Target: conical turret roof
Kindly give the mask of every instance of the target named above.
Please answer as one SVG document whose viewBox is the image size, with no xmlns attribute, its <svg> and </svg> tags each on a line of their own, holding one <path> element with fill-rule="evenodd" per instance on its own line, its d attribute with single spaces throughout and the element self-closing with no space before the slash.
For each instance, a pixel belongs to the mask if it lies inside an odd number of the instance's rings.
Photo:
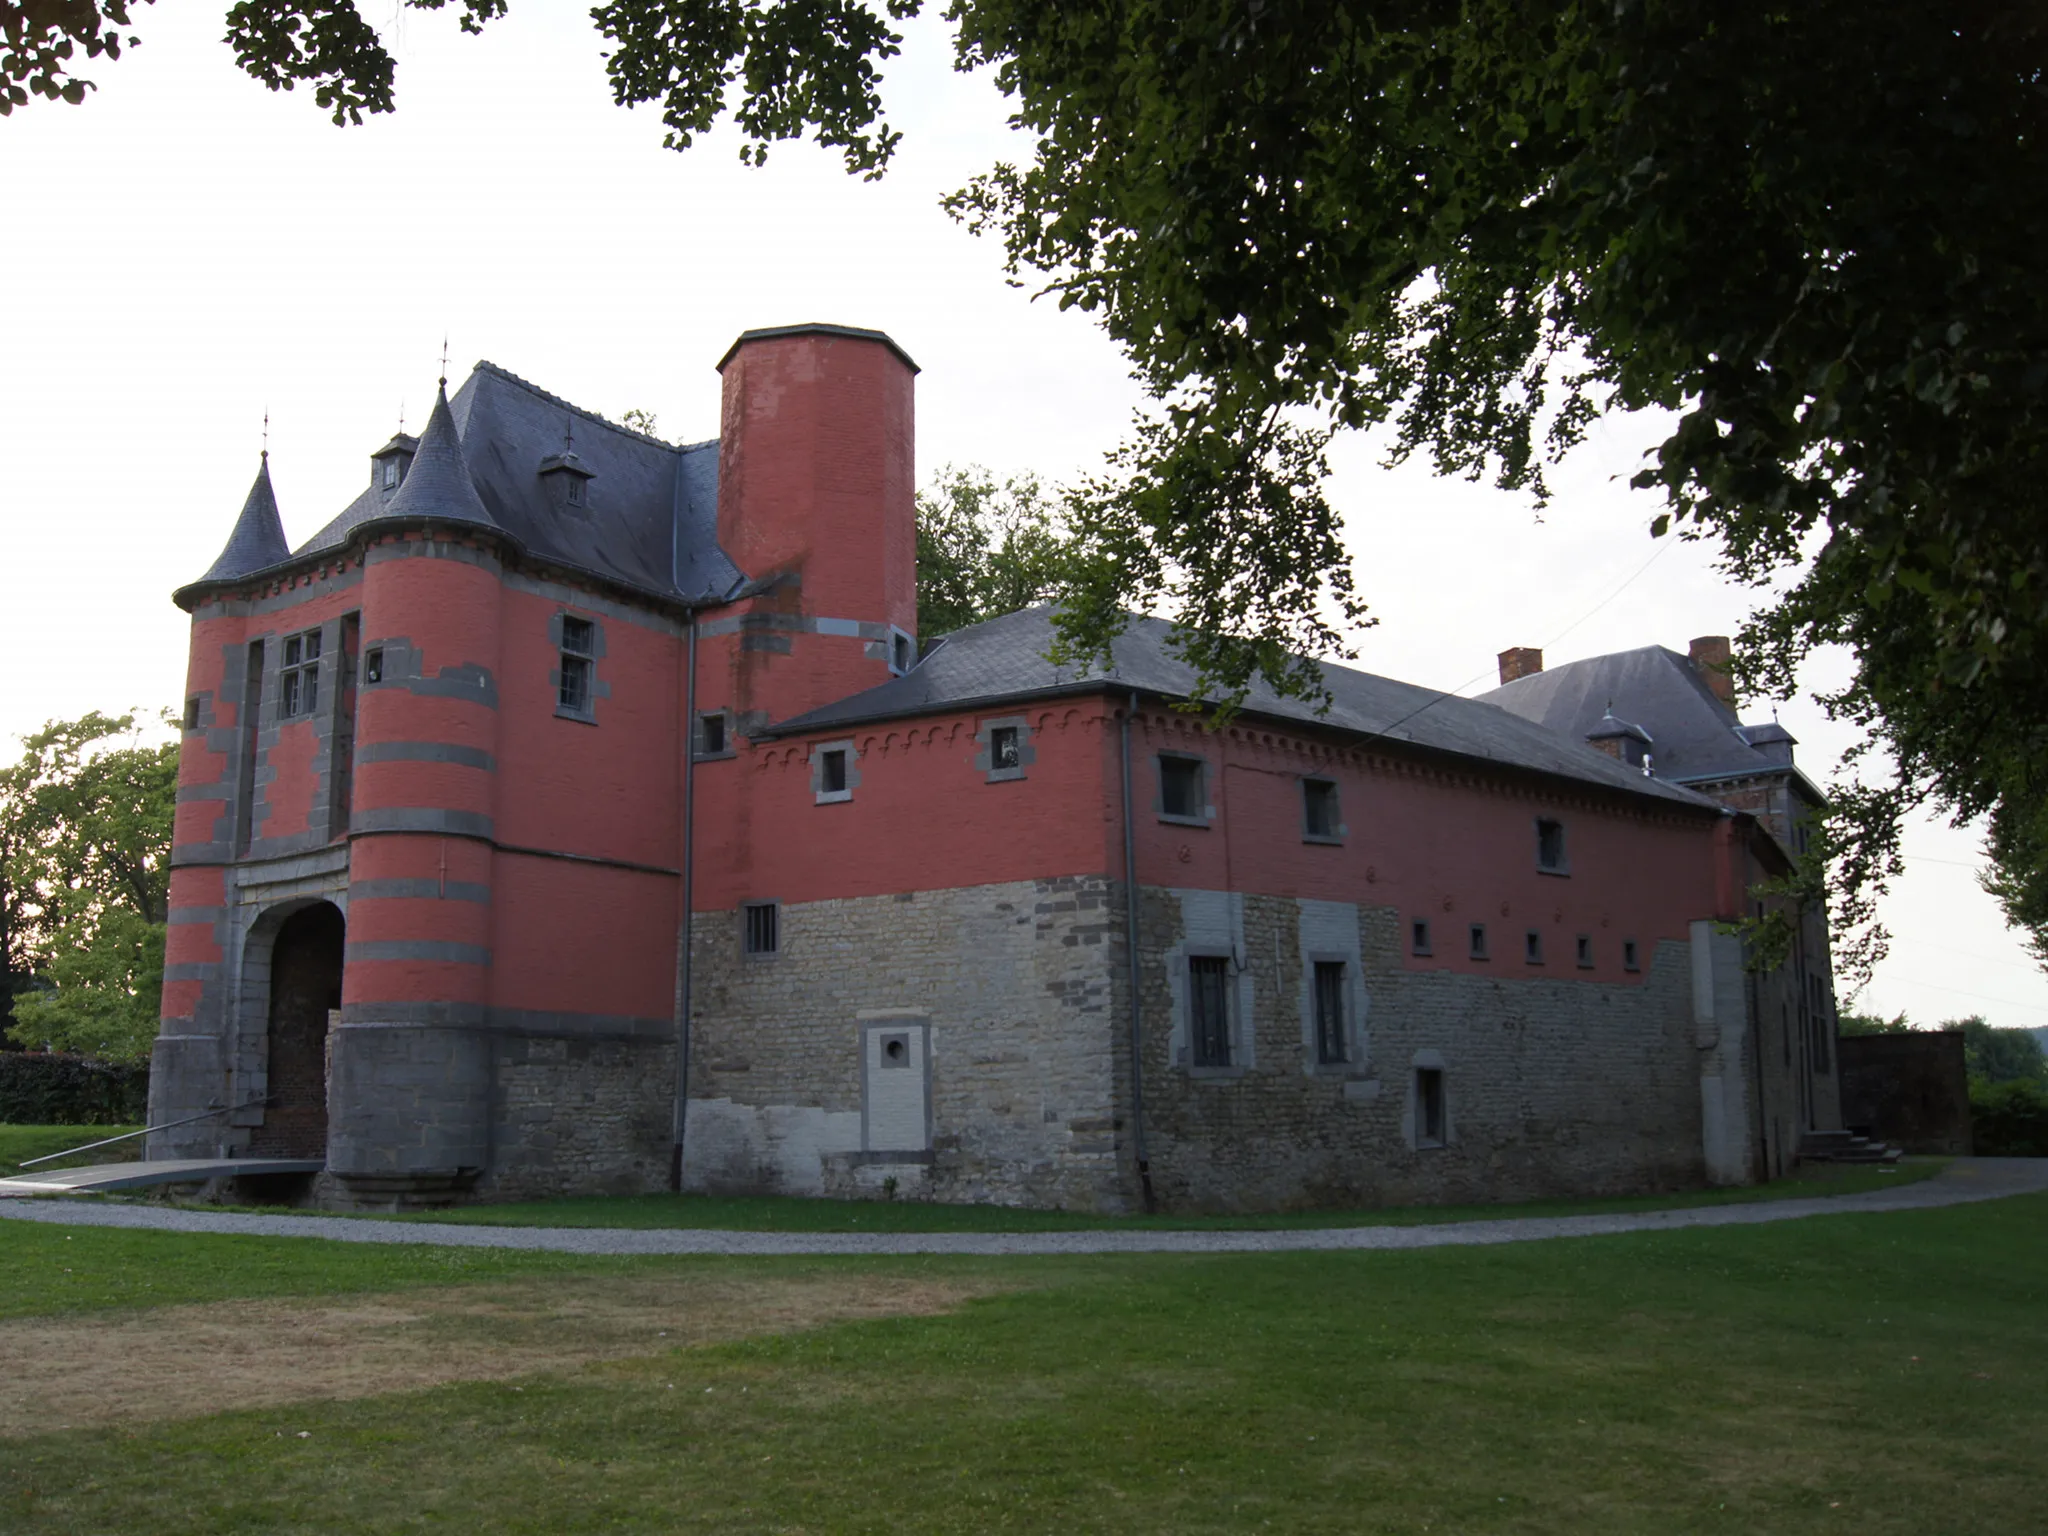
<svg viewBox="0 0 2048 1536">
<path fill-rule="evenodd" d="M 214 563 L 195 585 L 231 581 L 284 562 L 290 555 L 268 470 L 267 451 L 230 538 Z"/>
<path fill-rule="evenodd" d="M 428 422 L 404 480 L 383 511 L 385 516 L 430 518 L 469 522 L 493 528 L 498 526 L 484 506 L 465 463 L 443 380 Z"/>
</svg>

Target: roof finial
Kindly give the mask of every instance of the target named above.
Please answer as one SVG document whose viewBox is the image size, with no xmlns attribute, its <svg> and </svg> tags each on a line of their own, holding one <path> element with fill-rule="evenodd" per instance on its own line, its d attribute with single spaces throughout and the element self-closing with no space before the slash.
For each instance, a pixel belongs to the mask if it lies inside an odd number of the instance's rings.
<svg viewBox="0 0 2048 1536">
<path fill-rule="evenodd" d="M 263 461 L 267 464 L 268 448 L 268 432 L 269 424 L 267 404 L 263 414 L 262 437 L 262 449 L 261 456 Z"/>
<path fill-rule="evenodd" d="M 565 416 L 565 455 L 573 454 L 573 416 Z"/>
<path fill-rule="evenodd" d="M 405 408 L 404 401 L 401 399 L 400 407 L 398 415 L 398 434 L 402 436 L 405 430 Z"/>
<path fill-rule="evenodd" d="M 439 384 L 444 390 L 447 382 L 448 338 L 444 331 L 444 339 L 441 357 L 441 363 Z"/>
</svg>

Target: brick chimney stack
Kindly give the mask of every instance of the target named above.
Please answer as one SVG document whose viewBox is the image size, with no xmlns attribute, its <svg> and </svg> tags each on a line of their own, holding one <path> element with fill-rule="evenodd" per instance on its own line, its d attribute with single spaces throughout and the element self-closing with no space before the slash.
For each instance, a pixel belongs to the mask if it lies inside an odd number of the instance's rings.
<svg viewBox="0 0 2048 1536">
<path fill-rule="evenodd" d="M 1692 665 L 1719 700 L 1733 710 L 1736 706 L 1734 688 L 1729 669 L 1732 656 L 1731 642 L 1727 636 L 1701 636 L 1690 641 L 1689 655 Z"/>
<path fill-rule="evenodd" d="M 1513 647 L 1498 654 L 1499 680 L 1504 685 L 1526 676 L 1542 672 L 1544 668 L 1543 653 L 1540 648 L 1526 647 Z"/>
</svg>

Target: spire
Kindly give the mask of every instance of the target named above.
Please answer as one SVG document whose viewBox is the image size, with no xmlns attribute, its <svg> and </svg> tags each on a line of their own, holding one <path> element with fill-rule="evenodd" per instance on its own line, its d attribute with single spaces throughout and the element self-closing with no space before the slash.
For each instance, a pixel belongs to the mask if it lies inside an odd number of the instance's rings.
<svg viewBox="0 0 2048 1536">
<path fill-rule="evenodd" d="M 284 562 L 291 554 L 282 527 L 268 468 L 266 448 L 256 477 L 230 538 L 217 559 L 196 585 L 233 580 Z"/>
<path fill-rule="evenodd" d="M 479 497 L 464 460 L 443 380 L 428 422 L 403 482 L 387 504 L 384 515 L 395 517 L 424 517 L 497 526 Z"/>
</svg>

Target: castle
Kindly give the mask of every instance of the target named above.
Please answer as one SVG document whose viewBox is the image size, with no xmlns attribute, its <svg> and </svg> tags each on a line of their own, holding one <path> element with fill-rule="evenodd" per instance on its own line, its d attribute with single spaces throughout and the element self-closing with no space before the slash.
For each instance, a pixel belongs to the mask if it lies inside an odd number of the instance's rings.
<svg viewBox="0 0 2048 1536">
<path fill-rule="evenodd" d="M 880 332 L 815 324 L 746 332 L 724 357 L 721 437 L 680 448 L 600 420 L 486 363 L 436 404 L 423 432 L 379 447 L 357 499 L 297 550 L 286 542 L 265 463 L 219 560 L 175 598 L 192 615 L 163 1011 L 151 1076 L 151 1124 L 150 1155 L 317 1159 L 297 1197 L 340 1207 L 664 1189 L 911 1196 L 1118 1211 L 1500 1198 L 1750 1181 L 1783 1172 L 1803 1131 L 1840 1126 L 1832 1058 L 1789 1032 L 1833 1027 L 1822 932 L 1811 967 L 1751 973 L 1733 931 L 1761 877 L 1785 869 L 1790 829 L 1671 780 L 1593 731 L 1330 666 L 1328 711 L 1258 690 L 1226 725 L 1180 709 L 1197 685 L 1160 623 L 1135 619 L 1102 671 L 1054 668 L 1042 608 L 921 641 L 916 607 L 912 360 Z"/>
</svg>

